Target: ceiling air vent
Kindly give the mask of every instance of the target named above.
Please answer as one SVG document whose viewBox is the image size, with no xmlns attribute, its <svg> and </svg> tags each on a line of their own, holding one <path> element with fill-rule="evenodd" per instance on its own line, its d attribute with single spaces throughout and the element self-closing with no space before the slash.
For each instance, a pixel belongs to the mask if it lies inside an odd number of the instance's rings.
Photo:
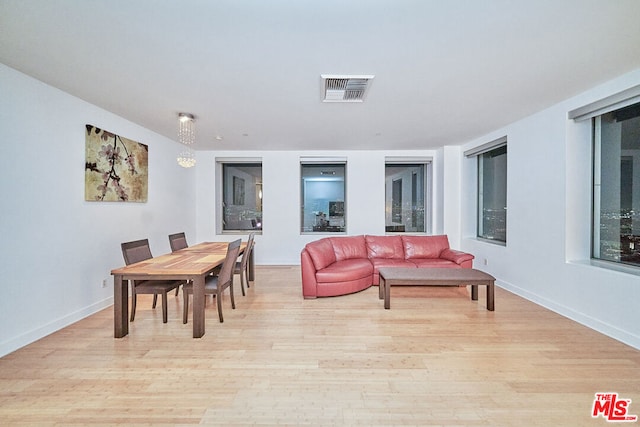
<svg viewBox="0 0 640 427">
<path fill-rule="evenodd" d="M 323 102 L 363 102 L 366 92 L 371 80 L 375 77 L 372 75 L 357 75 L 353 76 L 337 75 L 321 75 L 323 82 L 323 92 L 322 96 Z"/>
</svg>

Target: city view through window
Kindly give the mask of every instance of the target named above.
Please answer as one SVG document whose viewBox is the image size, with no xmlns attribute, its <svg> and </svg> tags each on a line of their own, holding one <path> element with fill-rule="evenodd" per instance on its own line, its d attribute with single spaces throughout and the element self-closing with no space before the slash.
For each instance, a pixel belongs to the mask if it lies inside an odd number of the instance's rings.
<svg viewBox="0 0 640 427">
<path fill-rule="evenodd" d="M 593 237 L 593 258 L 609 261 L 640 266 L 640 165 L 636 166 L 636 160 L 640 161 L 640 102 L 599 116 L 594 118 L 594 138 Z"/>
</svg>

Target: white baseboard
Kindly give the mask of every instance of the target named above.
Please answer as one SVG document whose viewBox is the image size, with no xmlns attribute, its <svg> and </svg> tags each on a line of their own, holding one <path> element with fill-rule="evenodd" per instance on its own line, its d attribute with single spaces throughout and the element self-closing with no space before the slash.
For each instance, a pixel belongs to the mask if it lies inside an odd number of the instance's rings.
<svg viewBox="0 0 640 427">
<path fill-rule="evenodd" d="M 497 280 L 496 285 L 517 295 L 585 326 L 596 331 L 632 347 L 640 350 L 640 337 L 630 332 L 618 328 L 598 319 L 579 312 L 533 293 L 507 282 Z"/>
<path fill-rule="evenodd" d="M 103 300 L 82 309 L 48 323 L 21 335 L 10 339 L 4 342 L 0 343 L 0 358 L 16 350 L 34 342 L 44 337 L 61 329 L 113 305 L 113 296 Z"/>
</svg>

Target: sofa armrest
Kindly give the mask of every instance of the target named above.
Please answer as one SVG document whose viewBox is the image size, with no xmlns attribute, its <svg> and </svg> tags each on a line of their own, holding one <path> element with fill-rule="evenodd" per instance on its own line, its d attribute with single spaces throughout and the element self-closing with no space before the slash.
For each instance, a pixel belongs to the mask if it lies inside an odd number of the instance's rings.
<svg viewBox="0 0 640 427">
<path fill-rule="evenodd" d="M 440 258 L 448 260 L 467 268 L 471 268 L 472 262 L 469 262 L 475 259 L 473 255 L 468 253 L 451 249 L 445 249 L 440 253 Z"/>
<path fill-rule="evenodd" d="M 302 286 L 302 291 L 304 299 L 312 299 L 317 297 L 317 290 L 316 269 L 314 264 L 308 252 L 304 248 L 301 253 L 301 264 Z"/>
</svg>

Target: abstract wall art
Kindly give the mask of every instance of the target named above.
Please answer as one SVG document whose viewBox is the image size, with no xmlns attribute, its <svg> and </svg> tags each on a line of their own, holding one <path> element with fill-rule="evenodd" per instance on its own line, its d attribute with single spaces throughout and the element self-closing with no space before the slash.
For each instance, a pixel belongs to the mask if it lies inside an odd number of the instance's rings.
<svg viewBox="0 0 640 427">
<path fill-rule="evenodd" d="M 86 124 L 85 190 L 85 201 L 94 201 L 146 202 L 148 193 L 148 146 L 120 136 L 92 125 Z"/>
</svg>

